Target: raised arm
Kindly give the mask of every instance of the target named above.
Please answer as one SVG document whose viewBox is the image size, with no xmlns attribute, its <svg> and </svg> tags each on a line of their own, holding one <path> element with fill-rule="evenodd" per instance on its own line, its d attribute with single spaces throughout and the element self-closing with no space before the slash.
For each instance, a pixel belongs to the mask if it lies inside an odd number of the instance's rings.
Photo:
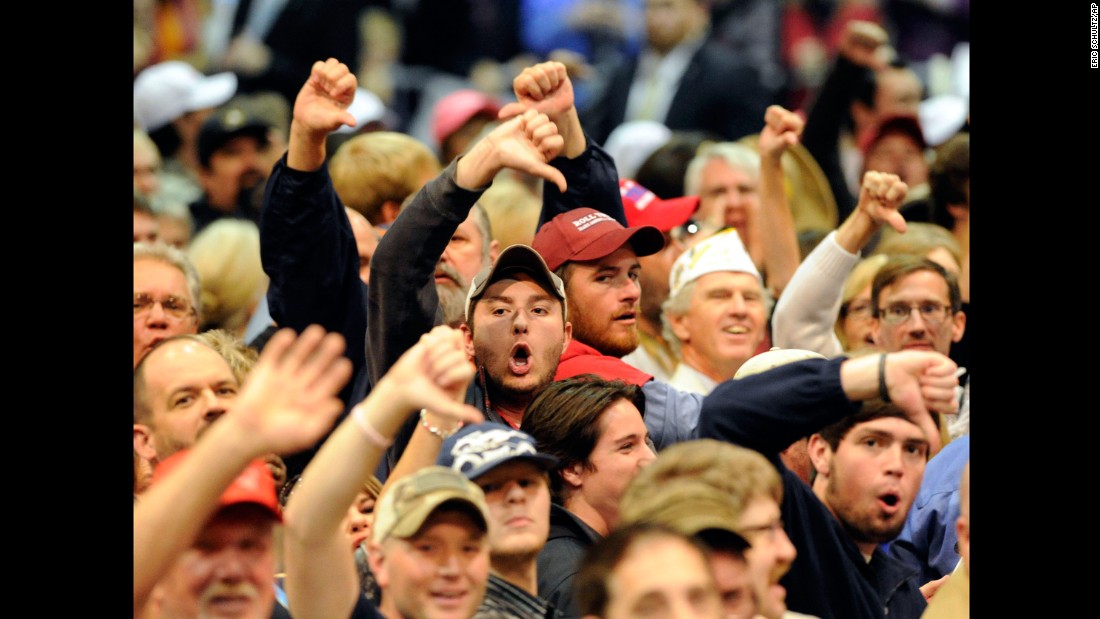
<svg viewBox="0 0 1100 619">
<path fill-rule="evenodd" d="M 623 225 L 627 225 L 619 191 L 617 170 L 611 157 L 597 144 L 585 135 L 576 109 L 572 84 L 564 65 L 559 62 L 544 62 L 525 68 L 513 82 L 513 89 L 518 101 L 501 109 L 500 117 L 509 117 L 527 109 L 534 109 L 545 114 L 556 124 L 565 144 L 560 156 L 550 161 L 551 165 L 560 170 L 568 182 L 567 190 L 547 183 L 543 188 L 543 207 L 538 225 L 540 226 L 558 214 L 583 206 L 594 208 L 611 216 Z"/>
<path fill-rule="evenodd" d="M 193 448 L 193 453 L 169 476 L 154 485 L 141 496 L 134 508 L 134 599 L 135 615 L 144 606 L 152 589 L 176 559 L 195 539 L 206 521 L 215 513 L 221 494 L 252 460 L 266 453 L 289 453 L 309 447 L 328 431 L 343 407 L 336 395 L 350 376 L 351 364 L 343 357 L 343 339 L 337 334 L 325 334 L 321 327 L 311 326 L 297 338 L 289 328 L 278 331 L 268 343 L 230 410 L 208 429 Z"/>
<path fill-rule="evenodd" d="M 530 110 L 499 125 L 422 188 L 402 211 L 380 243 L 372 260 L 371 286 L 369 292 L 368 332 L 371 375 L 376 383 L 400 356 L 439 321 L 438 297 L 433 278 L 435 268 L 451 237 L 498 172 L 508 166 L 552 181 L 546 185 L 564 186 L 565 180 L 559 171 L 546 163 L 560 152 L 563 140 L 546 115 Z M 412 432 L 412 426 L 408 426 L 399 433 L 388 462 L 395 464 Z"/>
<path fill-rule="evenodd" d="M 275 165 L 266 188 L 260 222 L 261 257 L 264 270 L 270 278 L 267 294 L 271 315 L 277 324 L 301 331 L 310 324 L 319 324 L 327 330 L 343 334 L 347 345 L 345 354 L 353 364 L 353 371 L 357 376 L 365 366 L 366 290 L 359 276 L 359 257 L 353 230 L 325 166 L 325 137 L 342 124 L 355 125 L 355 120 L 346 110 L 355 93 L 356 78 L 345 65 L 331 58 L 323 62 L 316 62 L 295 101 L 286 156 Z M 350 396 L 350 385 L 341 396 L 346 401 Z"/>
<path fill-rule="evenodd" d="M 358 575 L 353 554 L 349 551 L 342 523 L 348 508 L 365 481 L 371 476 L 392 437 L 411 411 L 426 407 L 449 418 L 475 423 L 484 419 L 476 409 L 456 402 L 452 396 L 456 389 L 463 389 L 476 371 L 466 357 L 460 332 L 441 325 L 427 333 L 399 359 L 368 396 L 336 430 L 307 467 L 287 505 L 284 518 L 285 534 L 286 590 L 292 614 L 298 619 L 348 617 L 357 602 L 359 591 Z"/>
<path fill-rule="evenodd" d="M 839 141 L 842 127 L 846 124 L 850 105 L 861 76 L 866 72 L 883 68 L 886 64 L 885 58 L 893 52 L 888 45 L 888 35 L 882 27 L 872 22 L 853 20 L 847 24 L 838 47 L 838 55 L 815 100 L 809 108 L 803 139 L 803 144 L 821 167 L 827 178 L 836 200 L 841 216 L 846 216 L 851 210 L 856 200 L 849 189 L 841 166 Z"/>
<path fill-rule="evenodd" d="M 798 143 L 805 123 L 800 116 L 778 105 L 768 106 L 765 116 L 765 126 L 761 132 L 758 147 L 760 158 L 760 211 L 753 221 L 763 253 L 764 271 L 767 285 L 774 296 L 779 297 L 799 265 L 800 257 L 796 232 L 784 185 L 782 157 L 789 147 Z"/>
<path fill-rule="evenodd" d="M 810 349 L 830 358 L 844 352 L 833 328 L 840 308 L 845 280 L 858 261 L 862 250 L 882 225 L 887 224 L 900 232 L 904 232 L 906 224 L 898 209 L 909 188 L 896 175 L 877 172 L 867 172 L 864 176 L 857 208 L 805 258 L 796 270 L 773 312 L 773 340 L 778 347 Z"/>
</svg>

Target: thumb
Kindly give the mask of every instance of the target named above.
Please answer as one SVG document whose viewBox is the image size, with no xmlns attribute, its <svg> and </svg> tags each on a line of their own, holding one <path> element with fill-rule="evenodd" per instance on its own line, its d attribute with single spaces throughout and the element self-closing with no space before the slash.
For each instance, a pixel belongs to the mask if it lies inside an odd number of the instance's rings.
<svg viewBox="0 0 1100 619">
<path fill-rule="evenodd" d="M 345 110 L 339 113 L 337 119 L 342 125 L 346 125 L 350 127 L 357 127 L 357 121 L 354 116 Z"/>
<path fill-rule="evenodd" d="M 889 210 L 884 216 L 884 221 L 899 233 L 904 233 L 908 227 L 903 216 L 895 210 Z"/>
<path fill-rule="evenodd" d="M 440 391 L 424 392 L 422 402 L 426 405 L 421 407 L 429 410 L 434 413 L 461 421 L 465 423 L 480 423 L 484 420 L 484 416 L 479 410 L 468 404 L 458 402 Z"/>
<path fill-rule="evenodd" d="M 527 108 L 521 103 L 515 101 L 504 106 L 498 113 L 498 119 L 503 120 L 508 120 L 523 113 Z"/>
<path fill-rule="evenodd" d="M 547 180 L 555 184 L 563 195 L 567 190 L 567 183 L 565 178 L 561 171 L 547 164 L 541 163 L 531 163 L 524 171 Z"/>
</svg>

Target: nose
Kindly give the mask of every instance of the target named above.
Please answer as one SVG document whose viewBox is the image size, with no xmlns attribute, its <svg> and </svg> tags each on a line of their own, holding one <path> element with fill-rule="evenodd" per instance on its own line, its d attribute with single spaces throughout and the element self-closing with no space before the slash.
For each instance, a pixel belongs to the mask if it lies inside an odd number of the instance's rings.
<svg viewBox="0 0 1100 619">
<path fill-rule="evenodd" d="M 224 582 L 241 582 L 246 580 L 248 576 L 248 562 L 242 550 L 233 546 L 221 550 L 218 554 L 214 571 L 214 576 L 216 580 Z"/>
<path fill-rule="evenodd" d="M 203 420 L 208 424 L 212 423 L 222 416 L 226 411 L 225 405 L 221 398 L 210 389 L 204 389 L 202 395 L 206 405 L 206 409 L 203 415 Z"/>
<path fill-rule="evenodd" d="M 746 304 L 743 296 L 740 292 L 736 292 L 731 298 L 729 306 L 729 310 L 732 315 L 739 316 L 745 315 L 746 311 Z"/>
<path fill-rule="evenodd" d="M 886 474 L 900 476 L 903 469 L 903 451 L 904 446 L 898 443 L 885 450 L 885 460 L 884 465 Z"/>
<path fill-rule="evenodd" d="M 528 329 L 528 317 L 525 311 L 521 310 L 514 311 L 513 326 L 512 324 L 514 334 L 526 333 Z"/>
<path fill-rule="evenodd" d="M 167 315 L 160 302 L 154 302 L 147 313 L 146 322 L 148 326 L 159 326 L 166 327 L 168 323 Z"/>
<path fill-rule="evenodd" d="M 525 489 L 517 482 L 511 481 L 506 488 L 506 500 L 511 503 L 520 503 L 526 501 L 526 494 Z"/>
<path fill-rule="evenodd" d="M 642 466 L 647 466 L 651 463 L 656 459 L 656 454 L 655 452 L 648 442 L 643 446 L 643 454 L 638 463 Z"/>
<path fill-rule="evenodd" d="M 641 288 L 639 280 L 630 278 L 628 277 L 625 284 L 622 289 L 622 301 L 632 304 L 639 300 L 641 295 Z"/>
<path fill-rule="evenodd" d="M 797 557 L 797 551 L 786 532 L 784 528 L 778 528 L 776 536 L 777 553 L 776 554 L 778 561 L 789 565 Z"/>
<path fill-rule="evenodd" d="M 923 333 L 929 329 L 921 314 L 916 308 L 911 308 L 907 322 L 908 330 L 912 333 Z"/>
<path fill-rule="evenodd" d="M 371 515 L 361 512 L 357 509 L 351 511 L 352 512 L 349 517 L 349 531 L 353 534 L 368 530 L 371 525 Z"/>
<path fill-rule="evenodd" d="M 462 571 L 462 567 L 459 552 L 451 550 L 446 552 L 439 562 L 438 569 L 439 575 L 445 577 L 456 577 L 460 575 Z"/>
</svg>

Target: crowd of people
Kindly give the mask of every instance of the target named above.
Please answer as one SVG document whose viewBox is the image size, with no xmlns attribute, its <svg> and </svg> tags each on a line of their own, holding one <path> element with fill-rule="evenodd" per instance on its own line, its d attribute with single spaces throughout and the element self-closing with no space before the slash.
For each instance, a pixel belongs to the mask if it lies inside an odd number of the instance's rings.
<svg viewBox="0 0 1100 619">
<path fill-rule="evenodd" d="M 920 49 L 891 2 L 842 3 L 822 27 L 816 69 L 809 24 L 818 4 L 679 0 L 484 3 L 469 0 L 461 53 L 402 29 L 454 11 L 444 3 L 326 2 L 217 3 L 204 17 L 191 2 L 135 3 L 134 166 L 134 617 L 145 619 L 217 617 L 533 619 L 969 617 L 969 118 L 928 116 L 929 68 L 908 66 L 894 48 Z M 959 15 L 938 3 L 927 4 L 955 36 Z M 516 39 L 475 40 L 514 22 Z M 536 54 L 525 46 L 559 39 L 563 48 Z M 298 41 L 300 30 L 331 35 L 326 41 Z M 487 61 L 508 90 L 489 88 Z M 432 72 L 412 60 L 440 56 Z M 410 98 L 409 75 L 424 78 Z M 405 72 L 384 72 L 387 56 Z"/>
</svg>

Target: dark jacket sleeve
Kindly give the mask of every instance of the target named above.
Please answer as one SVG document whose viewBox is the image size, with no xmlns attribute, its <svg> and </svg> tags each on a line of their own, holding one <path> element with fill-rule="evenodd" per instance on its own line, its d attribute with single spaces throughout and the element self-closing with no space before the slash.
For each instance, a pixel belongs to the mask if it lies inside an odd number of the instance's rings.
<svg viewBox="0 0 1100 619">
<path fill-rule="evenodd" d="M 371 284 L 368 295 L 368 354 L 372 384 L 376 383 L 401 356 L 418 341 L 420 337 L 443 322 L 434 280 L 436 265 L 458 227 L 468 216 L 471 209 L 484 190 L 468 191 L 459 187 L 454 180 L 457 159 L 434 179 L 428 182 L 403 209 L 379 243 L 371 262 Z M 394 443 L 388 450 L 380 474 L 392 469 L 415 429 L 416 416 L 411 415 L 394 437 Z"/>
<path fill-rule="evenodd" d="M 868 70 L 847 60 L 842 56 L 838 56 L 833 67 L 822 86 L 813 104 L 809 109 L 802 137 L 802 143 L 817 162 L 827 178 L 837 202 L 840 222 L 844 220 L 853 210 L 857 200 L 848 188 L 841 165 L 839 141 L 842 127 L 846 126 L 850 105 L 854 98 L 858 84 Z"/>
<path fill-rule="evenodd" d="M 618 173 L 612 157 L 586 133 L 587 147 L 581 155 L 573 159 L 557 157 L 549 163 L 563 173 L 567 182 L 567 191 L 563 194 L 553 182 L 543 182 L 543 208 L 540 216 L 539 227 L 559 214 L 580 207 L 589 207 L 611 216 L 625 227 L 627 223 L 618 183 Z"/>
<path fill-rule="evenodd" d="M 262 265 L 270 280 L 267 295 L 271 316 L 279 326 L 290 327 L 300 332 L 310 324 L 319 324 L 328 331 L 342 334 L 346 341 L 345 355 L 353 364 L 355 376 L 366 363 L 365 344 L 367 321 L 367 290 L 359 275 L 359 257 L 355 239 L 342 203 L 334 190 L 326 165 L 312 173 L 287 168 L 285 155 L 274 167 L 266 187 L 260 221 L 260 244 Z"/>
<path fill-rule="evenodd" d="M 723 440 L 753 449 L 771 458 L 797 440 L 858 411 L 860 404 L 849 401 L 840 384 L 840 366 L 847 358 L 839 357 L 832 359 L 810 359 L 791 363 L 748 377 L 723 382 L 704 398 L 699 421 L 699 437 Z"/>
<path fill-rule="evenodd" d="M 403 209 L 379 243 L 371 262 L 371 284 L 368 295 L 368 336 L 372 383 L 376 383 L 400 357 L 407 350 L 436 325 L 442 322 L 434 279 L 435 268 L 451 238 L 484 190 L 468 191 L 461 188 L 454 181 L 456 162 L 452 162 L 440 175 L 426 184 Z"/>
</svg>

